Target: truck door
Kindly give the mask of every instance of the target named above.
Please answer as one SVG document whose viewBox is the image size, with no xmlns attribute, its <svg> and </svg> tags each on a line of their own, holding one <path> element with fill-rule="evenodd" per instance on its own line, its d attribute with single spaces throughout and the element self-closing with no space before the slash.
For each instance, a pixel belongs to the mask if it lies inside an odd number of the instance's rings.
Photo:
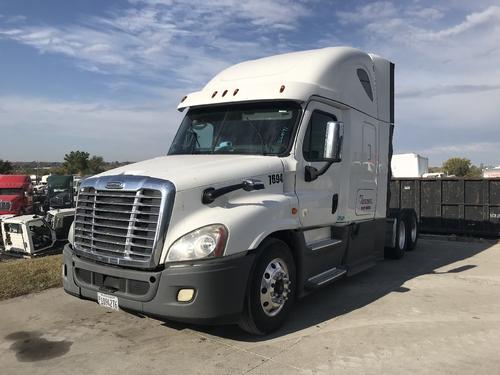
<svg viewBox="0 0 500 375">
<path fill-rule="evenodd" d="M 39 220 L 34 220 L 27 223 L 29 233 L 27 235 L 30 239 L 30 248 L 28 252 L 32 253 L 40 251 L 46 249 L 50 247 L 54 244 L 55 236 L 53 231 L 45 221 L 38 219 Z"/>
<path fill-rule="evenodd" d="M 18 251 L 25 252 L 27 243 L 24 238 L 22 229 L 22 225 L 18 223 L 4 223 L 5 242 L 4 246 L 6 251 Z"/>
<path fill-rule="evenodd" d="M 357 164 L 358 166 L 357 175 L 352 177 L 350 181 L 357 181 L 356 202 L 355 212 L 356 216 L 368 219 L 374 218 L 376 205 L 377 180 L 378 156 L 377 147 L 375 126 L 366 121 L 362 124 L 361 131 L 362 147 L 361 152 L 356 153 L 358 156 Z"/>
<path fill-rule="evenodd" d="M 296 192 L 299 203 L 300 220 L 303 227 L 330 226 L 336 222 L 338 201 L 339 203 L 340 174 L 342 162 L 332 164 L 326 173 L 315 180 L 309 182 L 305 180 L 305 166 L 313 166 L 319 170 L 326 164 L 322 159 L 324 148 L 326 123 L 334 121 L 342 121 L 340 110 L 325 104 L 311 101 L 306 109 L 297 144 L 296 155 L 298 161 L 296 179 Z"/>
</svg>

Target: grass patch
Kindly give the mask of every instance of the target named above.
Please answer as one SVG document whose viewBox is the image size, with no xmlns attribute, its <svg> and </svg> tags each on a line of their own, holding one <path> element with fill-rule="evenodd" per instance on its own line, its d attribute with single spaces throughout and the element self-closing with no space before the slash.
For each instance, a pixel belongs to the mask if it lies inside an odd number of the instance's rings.
<svg viewBox="0 0 500 375">
<path fill-rule="evenodd" d="M 46 256 L 41 258 L 29 259 L 23 259 L 0 263 L 0 300 L 3 300 L 35 292 L 38 292 L 49 288 L 62 286 L 61 266 L 62 264 L 62 255 L 58 255 Z"/>
</svg>

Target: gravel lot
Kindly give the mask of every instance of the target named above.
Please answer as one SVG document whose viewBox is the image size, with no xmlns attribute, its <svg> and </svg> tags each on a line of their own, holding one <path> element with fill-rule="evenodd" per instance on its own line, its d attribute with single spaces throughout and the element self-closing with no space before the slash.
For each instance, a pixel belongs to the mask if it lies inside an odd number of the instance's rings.
<svg viewBox="0 0 500 375">
<path fill-rule="evenodd" d="M 300 301 L 292 313 L 289 323 L 273 336 L 257 338 L 246 335 L 234 327 L 196 327 L 134 316 L 121 312 L 106 311 L 93 302 L 79 300 L 67 295 L 60 288 L 0 302 L 0 366 L 2 374 L 154 374 L 258 374 L 262 373 L 285 374 L 436 374 L 500 374 L 500 245 L 492 242 L 464 242 L 429 239 L 421 239 L 416 250 L 400 261 L 384 261 L 369 271 L 327 287 Z"/>
</svg>

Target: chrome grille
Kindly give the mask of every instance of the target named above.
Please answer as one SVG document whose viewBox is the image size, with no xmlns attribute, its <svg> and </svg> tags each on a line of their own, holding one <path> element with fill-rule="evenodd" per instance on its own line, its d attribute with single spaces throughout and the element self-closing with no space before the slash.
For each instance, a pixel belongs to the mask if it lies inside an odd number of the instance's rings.
<svg viewBox="0 0 500 375">
<path fill-rule="evenodd" d="M 0 210 L 10 211 L 11 209 L 11 202 L 5 201 L 0 201 Z"/>
<path fill-rule="evenodd" d="M 107 176 L 86 180 L 81 184 L 76 207 L 74 233 L 74 249 L 82 255 L 100 260 L 108 263 L 138 267 L 149 268 L 154 267 L 161 251 L 171 209 L 174 191 L 172 184 L 167 181 L 135 176 Z M 106 189 L 106 185 L 111 186 L 116 186 L 118 180 L 125 189 Z"/>
</svg>

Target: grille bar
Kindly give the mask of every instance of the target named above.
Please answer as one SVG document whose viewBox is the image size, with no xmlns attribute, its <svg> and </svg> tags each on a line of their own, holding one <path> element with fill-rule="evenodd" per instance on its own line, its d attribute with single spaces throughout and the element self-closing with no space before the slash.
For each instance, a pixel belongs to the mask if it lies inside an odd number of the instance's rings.
<svg viewBox="0 0 500 375">
<path fill-rule="evenodd" d="M 148 204 L 140 203 L 136 205 L 140 207 L 148 207 L 159 208 L 160 206 L 160 204 Z M 131 205 L 128 203 L 114 202 L 111 204 L 118 206 L 133 206 L 136 204 Z M 95 202 L 92 200 L 85 200 L 81 199 L 80 202 L 81 203 L 87 203 L 92 204 Z M 99 204 L 106 205 L 110 203 L 103 203 L 99 202 Z"/>
<path fill-rule="evenodd" d="M 88 236 L 77 233 L 75 233 L 75 237 L 95 242 L 106 243 L 112 245 L 123 245 L 127 242 L 119 241 L 114 241 L 102 238 L 103 237 L 97 237 Z M 152 246 L 138 244 L 133 242 L 129 241 L 129 251 L 132 246 L 146 249 L 150 249 L 151 247 Z M 129 240 L 133 239 L 133 237 L 126 236 L 128 237 L 124 238 L 126 241 Z"/>
<path fill-rule="evenodd" d="M 116 217 L 98 216 L 94 214 L 79 214 L 78 212 L 76 213 L 77 217 L 85 217 L 95 219 L 100 219 L 116 221 L 130 222 L 132 220 L 128 219 L 118 218 Z M 144 223 L 155 224 L 158 222 L 156 221 L 151 221 L 139 219 L 136 219 L 135 222 Z"/>
<path fill-rule="evenodd" d="M 139 211 L 135 209 L 138 206 L 134 206 L 134 209 L 130 210 L 132 211 L 118 210 L 114 210 L 104 209 L 96 207 L 94 210 L 94 211 L 110 213 L 129 214 L 145 214 L 159 216 L 159 213 L 152 212 L 146 211 Z"/>
<path fill-rule="evenodd" d="M 122 198 L 128 198 L 132 199 L 136 197 L 134 195 L 116 194 L 111 194 L 99 193 L 99 192 L 96 194 L 91 194 L 81 193 L 82 197 L 92 197 L 96 196 L 101 197 Z M 139 195 L 139 198 L 146 198 L 150 199 L 152 198 L 151 196 L 143 195 Z"/>
<path fill-rule="evenodd" d="M 107 232 L 99 231 L 94 229 L 93 232 L 95 234 L 124 238 L 126 238 L 125 237 L 133 239 L 132 238 L 143 240 L 153 240 L 154 238 L 142 236 L 135 235 L 133 234 L 129 236 L 129 235 L 124 236 L 123 233 L 111 232 Z M 86 232 L 92 234 L 92 232 L 92 231 L 84 229 L 85 228 L 75 227 L 76 232 L 77 231 Z"/>
<path fill-rule="evenodd" d="M 110 248 L 103 247 L 99 245 L 92 245 L 92 247 L 91 247 L 87 245 L 82 245 L 90 250 L 91 249 L 96 249 L 102 251 L 111 253 L 122 254 L 122 252 L 121 251 Z M 144 258 L 149 257 L 149 255 L 140 253 L 135 253 L 137 252 L 130 251 L 131 254 L 135 256 Z"/>
<path fill-rule="evenodd" d="M 0 209 L 10 211 L 11 209 L 11 202 L 1 201 L 0 202 Z"/>
<path fill-rule="evenodd" d="M 172 184 L 168 181 L 138 176 L 107 176 L 88 179 L 82 182 L 76 206 L 74 234 L 74 250 L 81 255 L 109 263 L 121 265 L 148 268 L 153 268 L 158 262 L 172 207 L 175 190 Z M 115 187 L 117 180 L 124 186 L 123 190 L 106 189 L 106 185 L 111 181 Z"/>
<path fill-rule="evenodd" d="M 104 226 L 102 227 L 104 227 L 116 229 L 122 229 L 126 230 L 128 229 L 128 225 L 124 226 L 108 225 Z M 137 227 L 133 227 L 134 230 L 141 231 L 156 232 L 156 229 L 143 228 Z M 81 221 L 77 220 L 76 222 L 75 220 L 75 225 L 78 224 L 82 224 L 87 225 L 91 224 L 89 222 Z M 97 222 L 96 226 L 100 226 Z"/>
</svg>

